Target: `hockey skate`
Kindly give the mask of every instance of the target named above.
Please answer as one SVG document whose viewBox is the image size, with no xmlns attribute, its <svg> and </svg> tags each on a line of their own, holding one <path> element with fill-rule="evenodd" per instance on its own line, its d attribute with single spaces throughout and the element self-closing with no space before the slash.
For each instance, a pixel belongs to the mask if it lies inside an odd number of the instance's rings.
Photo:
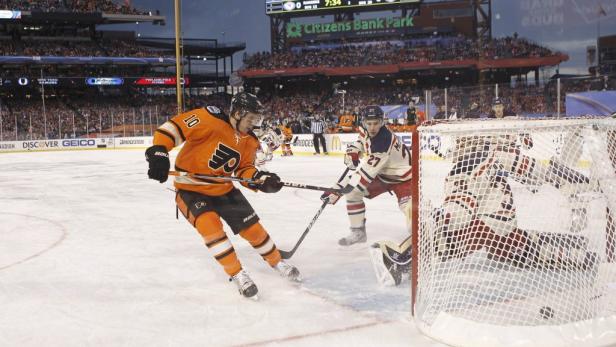
<svg viewBox="0 0 616 347">
<path fill-rule="evenodd" d="M 241 271 L 229 279 L 234 282 L 238 288 L 239 293 L 245 297 L 254 299 L 255 300 L 259 298 L 255 295 L 258 293 L 258 288 L 252 280 L 244 270 Z"/>
<path fill-rule="evenodd" d="M 367 241 L 367 237 L 365 229 L 365 225 L 361 227 L 357 228 L 351 228 L 351 232 L 350 235 L 346 236 L 347 237 L 342 238 L 338 241 L 339 245 L 344 246 L 349 246 L 356 243 L 363 243 Z"/>
<path fill-rule="evenodd" d="M 287 278 L 292 281 L 297 282 L 301 282 L 301 276 L 297 268 L 294 266 L 285 262 L 284 260 L 280 260 L 274 267 L 280 274 L 283 277 Z"/>
</svg>

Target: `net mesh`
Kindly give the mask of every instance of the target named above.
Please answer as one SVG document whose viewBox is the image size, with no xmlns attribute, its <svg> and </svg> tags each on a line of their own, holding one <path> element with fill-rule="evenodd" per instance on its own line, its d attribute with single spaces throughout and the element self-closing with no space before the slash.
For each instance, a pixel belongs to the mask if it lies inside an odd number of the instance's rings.
<svg viewBox="0 0 616 347">
<path fill-rule="evenodd" d="M 557 327 L 615 317 L 616 313 L 616 268 L 614 262 L 616 207 L 616 119 L 530 120 L 514 119 L 448 122 L 420 127 L 419 192 L 418 278 L 416 284 L 415 318 L 424 332 L 444 341 L 460 341 L 455 329 L 442 327 L 443 323 L 456 321 L 468 329 L 459 333 L 481 335 L 490 332 L 473 330 L 472 327 Z M 601 327 L 593 324 L 589 339 Z"/>
</svg>

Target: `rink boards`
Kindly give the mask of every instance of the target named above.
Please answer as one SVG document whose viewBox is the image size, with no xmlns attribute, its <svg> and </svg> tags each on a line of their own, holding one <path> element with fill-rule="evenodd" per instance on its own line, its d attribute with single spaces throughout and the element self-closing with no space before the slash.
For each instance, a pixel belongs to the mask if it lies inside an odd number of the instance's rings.
<svg viewBox="0 0 616 347">
<path fill-rule="evenodd" d="M 146 148 L 152 145 L 152 136 L 144 137 L 111 137 L 66 139 L 34 140 L 22 141 L 0 141 L 0 153 L 7 152 L 52 151 L 58 150 L 65 151 L 78 150 Z M 451 137 L 442 137 L 436 134 L 424 134 L 422 143 L 423 157 L 430 160 L 441 160 L 438 156 L 427 148 L 435 149 L 445 154 L 452 146 Z M 558 154 L 563 142 L 563 134 L 556 132 L 542 133 L 542 141 L 550 142 L 549 147 L 542 146 L 543 150 L 538 152 L 534 147 L 526 152 L 538 160 L 549 160 L 551 156 Z M 335 155 L 340 155 L 344 154 L 348 145 L 356 141 L 359 136 L 355 133 L 342 133 L 338 134 L 325 134 L 328 153 Z M 294 136 L 291 144 L 292 150 L 296 155 L 311 155 L 315 152 L 312 134 L 299 134 Z M 410 147 L 411 143 L 411 133 L 396 133 L 402 143 Z M 583 167 L 588 163 L 589 157 L 585 150 L 578 164 Z M 281 149 L 277 149 L 274 153 L 281 153 Z M 546 152 L 545 148 L 551 148 L 551 151 Z"/>
</svg>

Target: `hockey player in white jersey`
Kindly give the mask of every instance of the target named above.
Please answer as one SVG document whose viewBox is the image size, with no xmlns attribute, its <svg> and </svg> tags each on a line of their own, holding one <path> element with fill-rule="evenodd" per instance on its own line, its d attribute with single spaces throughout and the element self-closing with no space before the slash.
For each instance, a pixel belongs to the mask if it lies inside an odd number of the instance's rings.
<svg viewBox="0 0 616 347">
<path fill-rule="evenodd" d="M 256 154 L 255 165 L 261 169 L 265 167 L 267 163 L 273 159 L 273 152 L 279 147 L 284 136 L 281 131 L 278 127 L 274 128 L 263 124 L 262 128 L 252 130 L 258 138 L 261 145 Z"/>
<path fill-rule="evenodd" d="M 367 106 L 362 113 L 362 122 L 358 139 L 355 143 L 348 146 L 345 157 L 345 164 L 355 171 L 344 180 L 337 184 L 334 188 L 340 189 L 347 201 L 347 211 L 350 223 L 350 234 L 338 241 L 342 247 L 367 241 L 364 198 L 373 198 L 385 192 L 393 192 L 397 198 L 399 208 L 408 216 L 408 207 L 410 203 L 411 191 L 411 158 L 409 149 L 384 125 L 384 115 L 379 106 Z M 337 193 L 325 192 L 320 198 L 334 205 L 341 195 Z"/>
</svg>

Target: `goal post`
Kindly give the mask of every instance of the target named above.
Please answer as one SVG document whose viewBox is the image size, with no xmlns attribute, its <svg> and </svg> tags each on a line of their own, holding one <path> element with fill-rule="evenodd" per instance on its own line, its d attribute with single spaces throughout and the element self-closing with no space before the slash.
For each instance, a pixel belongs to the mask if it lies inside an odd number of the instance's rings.
<svg viewBox="0 0 616 347">
<path fill-rule="evenodd" d="M 604 346 L 616 344 L 616 264 L 614 260 L 616 219 L 616 119 L 590 117 L 571 119 L 490 119 L 424 123 L 412 135 L 413 181 L 413 213 L 412 222 L 413 244 L 411 276 L 412 313 L 419 330 L 438 341 L 457 346 L 563 346 L 567 345 Z"/>
</svg>

